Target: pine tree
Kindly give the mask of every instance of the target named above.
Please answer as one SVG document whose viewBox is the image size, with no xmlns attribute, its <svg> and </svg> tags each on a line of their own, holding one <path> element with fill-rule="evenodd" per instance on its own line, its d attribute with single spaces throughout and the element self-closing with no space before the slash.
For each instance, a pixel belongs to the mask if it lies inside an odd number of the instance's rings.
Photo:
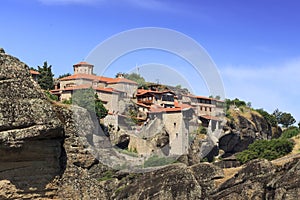
<svg viewBox="0 0 300 200">
<path fill-rule="evenodd" d="M 43 66 L 42 67 L 38 66 L 38 71 L 40 74 L 38 79 L 38 83 L 42 89 L 46 90 L 50 90 L 53 89 L 54 83 L 53 79 L 54 75 L 51 70 L 52 66 L 50 65 L 49 67 L 47 61 L 45 61 Z"/>
</svg>

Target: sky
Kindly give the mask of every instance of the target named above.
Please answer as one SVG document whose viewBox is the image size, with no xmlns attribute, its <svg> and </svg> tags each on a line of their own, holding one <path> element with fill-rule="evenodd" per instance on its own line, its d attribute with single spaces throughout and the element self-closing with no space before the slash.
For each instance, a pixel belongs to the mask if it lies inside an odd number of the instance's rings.
<svg viewBox="0 0 300 200">
<path fill-rule="evenodd" d="M 277 108 L 284 112 L 290 112 L 300 122 L 299 86 L 300 80 L 300 17 L 299 12 L 300 2 L 296 0 L 225 0 L 188 0 L 184 1 L 176 0 L 2 0 L 0 10 L 1 25 L 0 40 L 0 47 L 4 48 L 7 53 L 15 56 L 32 67 L 41 66 L 45 60 L 51 64 L 55 77 L 68 72 L 72 73 L 72 64 L 85 60 L 96 47 L 108 39 L 122 32 L 143 27 L 158 27 L 176 31 L 192 39 L 202 47 L 215 65 L 223 82 L 226 98 L 238 98 L 252 103 L 253 108 L 263 108 L 269 112 L 273 112 Z M 193 70 L 191 64 L 177 55 L 165 51 L 154 49 L 146 49 L 139 51 L 134 51 L 120 57 L 112 63 L 102 75 L 113 76 L 118 72 L 139 72 L 149 81 L 175 85 L 179 84 L 188 88 L 197 95 L 210 95 L 207 84 L 202 75 Z"/>
</svg>

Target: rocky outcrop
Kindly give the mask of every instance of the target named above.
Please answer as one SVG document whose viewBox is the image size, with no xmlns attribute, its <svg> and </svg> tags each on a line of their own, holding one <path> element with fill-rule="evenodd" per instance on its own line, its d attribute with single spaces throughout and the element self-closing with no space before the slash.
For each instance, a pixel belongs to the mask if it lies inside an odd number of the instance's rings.
<svg viewBox="0 0 300 200">
<path fill-rule="evenodd" d="M 225 156 L 229 156 L 235 153 L 240 152 L 247 149 L 248 145 L 259 139 L 270 139 L 272 136 L 272 127 L 264 118 L 254 111 L 250 110 L 244 110 L 242 111 L 238 109 L 230 109 L 230 115 L 231 119 L 228 119 L 226 124 L 223 128 L 225 133 L 219 140 L 219 148 L 225 152 Z"/>
<path fill-rule="evenodd" d="M 235 200 L 258 199 L 298 199 L 300 195 L 300 157 L 299 155 L 290 162 L 288 162 L 283 165 L 275 165 L 270 162 L 266 160 L 255 160 L 250 162 L 232 178 L 224 183 L 211 194 L 211 199 L 228 199 Z"/>
<path fill-rule="evenodd" d="M 27 66 L 16 58 L 5 54 L 2 49 L 0 52 L 0 156 L 0 182 L 8 188 L 13 188 L 12 193 L 8 190 L 4 193 L 0 192 L 0 199 L 9 198 L 14 198 L 51 197 L 55 196 L 57 187 L 50 183 L 62 174 L 64 169 L 63 164 L 64 149 L 62 148 L 64 135 L 63 126 L 43 93 L 32 79 Z"/>
<path fill-rule="evenodd" d="M 127 179 L 125 183 L 121 181 L 117 186 L 117 188 L 112 195 L 112 199 L 180 199 L 203 199 L 208 196 L 209 191 L 211 191 L 215 186 L 214 179 L 223 177 L 224 176 L 221 168 L 219 168 L 210 164 L 200 164 L 189 167 L 183 164 L 175 164 L 168 166 L 161 169 L 143 174 L 136 174 L 134 178 L 129 183 Z"/>
<path fill-rule="evenodd" d="M 92 178 L 90 172 L 89 174 L 89 169 L 96 165 L 100 165 L 97 159 L 91 153 L 88 148 L 89 146 L 89 141 L 86 140 L 93 134 L 91 130 L 95 130 L 92 120 L 82 122 L 85 123 L 85 129 L 80 129 L 78 124 L 73 120 L 76 120 L 74 113 L 71 109 L 62 107 L 61 105 L 57 105 L 53 107 L 56 112 L 58 117 L 64 125 L 65 135 L 64 145 L 65 153 L 64 172 L 61 176 L 57 181 L 58 186 L 56 195 L 60 199 L 108 199 L 109 197 L 105 195 L 103 187 L 99 183 L 95 178 Z M 79 116 L 87 115 L 89 113 L 85 110 L 80 108 L 80 112 Z M 85 133 L 79 132 L 78 129 L 87 131 Z M 87 117 L 82 117 L 83 121 Z"/>
</svg>

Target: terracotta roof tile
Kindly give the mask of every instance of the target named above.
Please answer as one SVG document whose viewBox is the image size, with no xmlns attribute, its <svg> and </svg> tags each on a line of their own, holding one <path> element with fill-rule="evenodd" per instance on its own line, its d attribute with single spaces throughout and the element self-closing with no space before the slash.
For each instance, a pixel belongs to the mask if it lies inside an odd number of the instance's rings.
<svg viewBox="0 0 300 200">
<path fill-rule="evenodd" d="M 123 83 L 127 83 L 136 85 L 138 84 L 134 81 L 124 78 L 116 78 L 112 80 L 107 82 L 108 84 Z"/>
<path fill-rule="evenodd" d="M 165 108 L 164 111 L 167 112 L 181 112 L 182 110 L 182 108 L 176 107 L 174 108 Z"/>
<path fill-rule="evenodd" d="M 172 112 L 180 112 L 184 109 L 180 107 L 169 108 L 165 108 L 161 106 L 157 105 L 152 105 L 150 108 L 150 113 L 156 113 L 167 112 L 165 113 Z"/>
<path fill-rule="evenodd" d="M 88 74 L 75 74 L 70 76 L 69 76 L 59 79 L 61 81 L 70 80 L 81 79 L 96 80 L 97 80 L 97 76 L 96 75 Z"/>
<path fill-rule="evenodd" d="M 39 75 L 40 73 L 39 72 L 34 70 L 30 70 L 30 74 L 35 75 Z"/>
<path fill-rule="evenodd" d="M 175 107 L 183 109 L 191 108 L 193 107 L 187 104 L 184 104 L 180 103 L 177 101 L 175 101 L 174 104 Z"/>
<path fill-rule="evenodd" d="M 82 61 L 83 62 L 80 62 L 76 64 L 72 65 L 75 66 L 83 65 L 87 65 L 94 66 L 92 64 Z"/>
<path fill-rule="evenodd" d="M 152 105 L 150 108 L 150 112 L 153 113 L 157 113 L 164 112 L 164 107 L 157 105 Z"/>
<path fill-rule="evenodd" d="M 113 88 L 106 88 L 102 87 L 98 87 L 93 89 L 97 90 L 95 91 L 100 91 L 112 93 L 125 93 L 122 91 L 120 91 Z"/>
</svg>

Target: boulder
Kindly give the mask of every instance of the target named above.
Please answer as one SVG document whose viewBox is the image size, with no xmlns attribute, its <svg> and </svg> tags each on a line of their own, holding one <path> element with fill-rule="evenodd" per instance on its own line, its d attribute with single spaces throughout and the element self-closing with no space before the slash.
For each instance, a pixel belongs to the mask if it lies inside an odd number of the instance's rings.
<svg viewBox="0 0 300 200">
<path fill-rule="evenodd" d="M 14 192 L 6 194 L 0 193 L 0 198 L 19 198 L 21 193 L 25 194 L 21 198 L 45 197 L 49 198 L 55 196 L 56 187 L 49 184 L 62 174 L 64 170 L 63 161 L 65 152 L 62 146 L 64 138 L 64 133 L 63 126 L 52 107 L 40 88 L 32 79 L 27 66 L 16 58 L 12 56 L 5 54 L 2 48 L 0 54 L 0 156 L 0 182 L 8 182 L 8 188 L 13 188 Z"/>
</svg>

